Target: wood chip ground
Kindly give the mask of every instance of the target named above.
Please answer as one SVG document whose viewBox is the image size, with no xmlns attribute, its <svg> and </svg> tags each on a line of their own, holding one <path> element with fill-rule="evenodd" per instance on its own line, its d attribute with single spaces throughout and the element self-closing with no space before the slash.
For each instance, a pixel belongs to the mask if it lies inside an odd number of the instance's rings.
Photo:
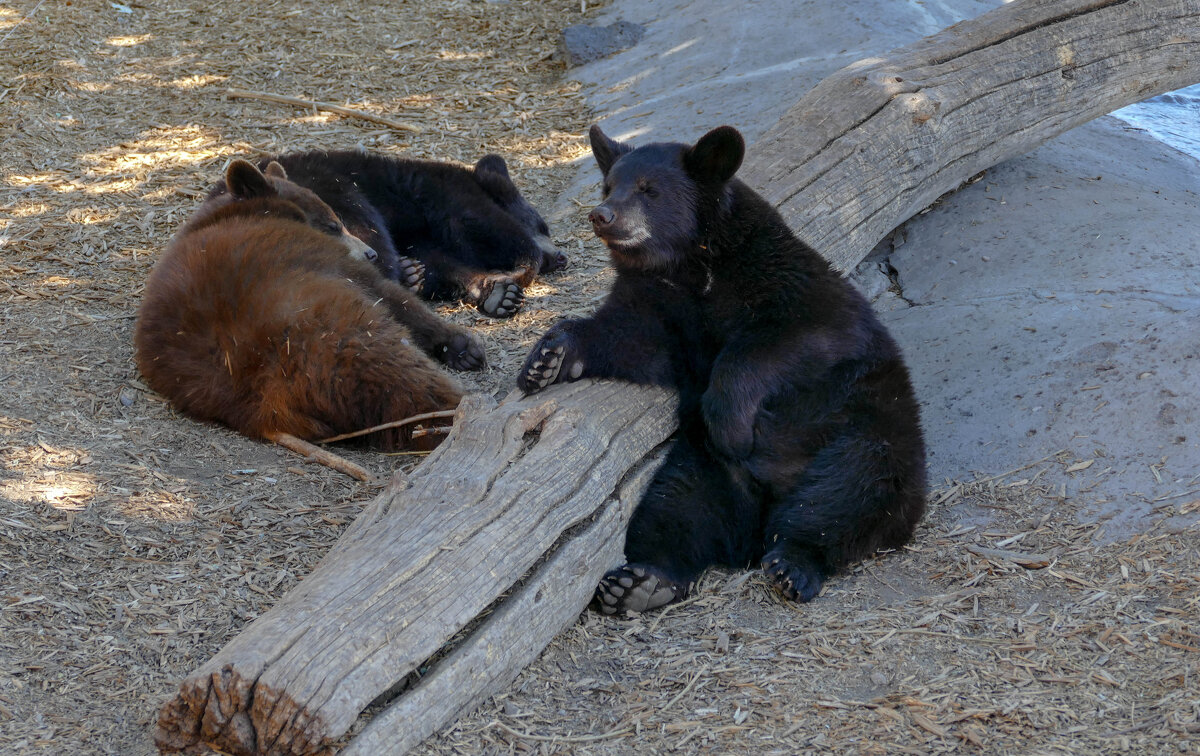
<svg viewBox="0 0 1200 756">
<path fill-rule="evenodd" d="M 612 277 L 583 217 L 593 196 L 561 198 L 590 120 L 581 94 L 552 57 L 559 29 L 595 18 L 593 3 L 455 0 L 113 3 L 79 1 L 0 4 L 0 752 L 7 754 L 152 754 L 152 721 L 179 681 L 306 575 L 349 521 L 378 490 L 269 446 L 181 418 L 142 385 L 132 364 L 131 328 L 145 278 L 161 247 L 231 157 L 295 149 L 363 147 L 418 157 L 472 162 L 486 152 L 500 152 L 535 205 L 569 208 L 548 218 L 572 265 L 533 287 L 525 311 L 511 321 L 490 321 L 461 305 L 440 308 L 445 316 L 477 328 L 489 347 L 490 370 L 463 380 L 472 389 L 503 396 L 528 346 L 554 319 L 591 310 Z M 1036 467 L 983 482 L 946 482 L 933 493 L 936 505 L 910 548 L 858 566 L 808 606 L 783 603 L 755 573 L 712 572 L 691 600 L 666 612 L 622 622 L 585 612 L 508 691 L 418 749 L 425 754 L 832 753 L 1200 753 L 1200 544 L 1194 524 L 1196 493 L 1158 502 L 1160 521 L 1138 536 L 1113 539 L 1080 501 L 1039 485 Z M 420 127 L 417 133 L 331 112 L 223 96 L 231 87 L 329 103 Z M 384 478 L 418 460 L 349 450 L 345 455 Z M 1068 467 L 1079 460 L 1050 459 L 1039 465 Z"/>
</svg>

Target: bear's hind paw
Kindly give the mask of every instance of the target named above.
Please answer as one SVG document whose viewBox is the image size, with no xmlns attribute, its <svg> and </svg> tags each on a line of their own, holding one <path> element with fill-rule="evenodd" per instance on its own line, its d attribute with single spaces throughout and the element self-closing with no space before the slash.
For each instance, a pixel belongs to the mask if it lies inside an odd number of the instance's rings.
<svg viewBox="0 0 1200 756">
<path fill-rule="evenodd" d="M 763 558 L 762 568 L 775 586 L 786 598 L 802 603 L 810 601 L 817 596 L 823 586 L 824 576 L 815 564 L 806 559 L 789 560 L 783 556 L 775 553 L 769 553 Z"/>
<path fill-rule="evenodd" d="M 628 564 L 608 572 L 601 580 L 595 591 L 595 604 L 603 614 L 611 615 L 622 611 L 631 612 L 641 612 L 660 607 L 683 598 L 686 593 L 686 589 L 658 573 L 653 568 L 646 565 Z"/>
<path fill-rule="evenodd" d="M 453 369 L 463 371 L 476 371 L 484 369 L 487 365 L 486 353 L 482 345 L 471 336 L 465 333 L 460 332 L 454 334 L 447 343 L 442 346 L 440 356 L 447 366 Z"/>
<path fill-rule="evenodd" d="M 487 287 L 481 289 L 476 301 L 476 307 L 481 313 L 494 318 L 506 318 L 514 316 L 524 303 L 524 294 L 520 286 L 510 278 L 499 278 L 489 282 Z"/>
<path fill-rule="evenodd" d="M 400 256 L 397 265 L 399 283 L 414 293 L 419 294 L 423 291 L 425 279 L 425 265 L 418 259 Z"/>
</svg>

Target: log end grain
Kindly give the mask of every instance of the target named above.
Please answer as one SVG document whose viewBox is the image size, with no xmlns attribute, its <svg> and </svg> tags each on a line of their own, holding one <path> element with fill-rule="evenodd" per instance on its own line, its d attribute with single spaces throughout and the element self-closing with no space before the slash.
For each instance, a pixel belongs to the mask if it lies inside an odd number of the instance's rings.
<svg viewBox="0 0 1200 756">
<path fill-rule="evenodd" d="M 275 754 L 291 756 L 332 756 L 335 750 L 321 721 L 305 710 L 292 698 L 246 678 L 229 664 L 215 673 L 194 676 L 182 684 L 177 695 L 166 703 L 160 711 L 154 742 L 161 753 L 205 754 L 215 750 L 235 756 L 257 756 L 261 754 Z"/>
</svg>

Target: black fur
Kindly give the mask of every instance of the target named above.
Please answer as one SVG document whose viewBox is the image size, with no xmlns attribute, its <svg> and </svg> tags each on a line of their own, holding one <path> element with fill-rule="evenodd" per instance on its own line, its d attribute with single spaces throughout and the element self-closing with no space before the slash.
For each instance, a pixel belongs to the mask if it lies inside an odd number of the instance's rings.
<svg viewBox="0 0 1200 756">
<path fill-rule="evenodd" d="M 745 151 L 741 134 L 728 126 L 710 131 L 693 146 L 662 142 L 632 149 L 591 128 L 593 153 L 604 175 L 603 202 L 589 216 L 596 233 L 608 245 L 618 274 L 611 293 L 593 317 L 557 323 L 535 346 L 517 380 L 525 394 L 580 377 L 616 378 L 676 388 L 680 397 L 678 438 L 632 518 L 625 549 L 629 564 L 608 573 L 596 592 L 603 611 L 642 610 L 682 598 L 706 566 L 759 564 L 788 598 L 808 602 L 834 571 L 877 550 L 905 544 L 924 510 L 925 456 L 918 407 L 900 351 L 863 297 L 813 250 L 795 237 L 772 206 L 734 177 Z"/>
<path fill-rule="evenodd" d="M 379 253 L 376 263 L 385 274 L 432 300 L 461 299 L 473 304 L 490 317 L 509 317 L 517 312 L 524 300 L 523 290 L 539 275 L 565 266 L 567 257 L 553 246 L 545 221 L 512 183 L 505 161 L 497 155 L 484 156 L 472 169 L 449 163 L 399 158 L 358 151 L 311 151 L 286 154 L 262 160 L 262 167 L 272 161 L 281 164 L 292 181 L 313 191 L 337 213 L 348 230 Z"/>
</svg>

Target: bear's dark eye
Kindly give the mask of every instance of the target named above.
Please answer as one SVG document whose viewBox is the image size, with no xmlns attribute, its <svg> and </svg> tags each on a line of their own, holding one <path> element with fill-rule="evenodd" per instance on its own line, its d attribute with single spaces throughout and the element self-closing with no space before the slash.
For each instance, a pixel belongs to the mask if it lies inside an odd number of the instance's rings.
<svg viewBox="0 0 1200 756">
<path fill-rule="evenodd" d="M 325 230 L 332 235 L 341 235 L 342 231 L 342 228 L 340 223 L 336 221 L 330 221 L 325 224 Z"/>
<path fill-rule="evenodd" d="M 644 181 L 639 181 L 637 187 L 639 192 L 642 193 L 651 198 L 656 197 L 658 193 L 654 186 L 652 186 L 649 182 L 642 180 Z"/>
<path fill-rule="evenodd" d="M 607 198 L 611 192 L 611 184 L 605 182 L 602 187 L 602 196 Z"/>
</svg>

